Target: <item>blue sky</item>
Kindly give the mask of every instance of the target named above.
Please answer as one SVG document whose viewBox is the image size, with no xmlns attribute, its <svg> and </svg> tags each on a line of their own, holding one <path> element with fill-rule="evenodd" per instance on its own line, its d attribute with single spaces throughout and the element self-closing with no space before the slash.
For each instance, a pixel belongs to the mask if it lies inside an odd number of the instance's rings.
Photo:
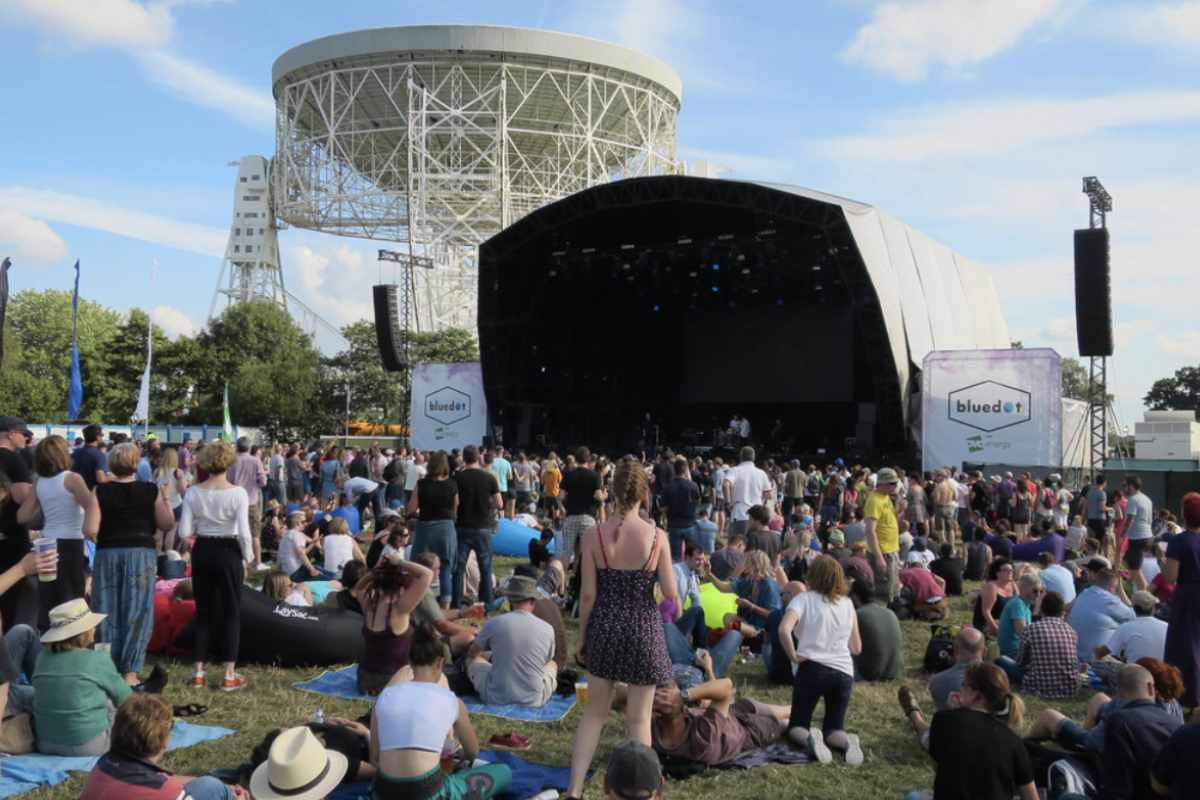
<svg viewBox="0 0 1200 800">
<path fill-rule="evenodd" d="M 1200 3 L 1195 0 L 777 0 L 754 2 L 662 0 L 556 1 L 214 0 L 0 0 L 0 96 L 5 100 L 0 144 L 0 253 L 14 256 L 11 288 L 69 287 L 75 258 L 82 259 L 84 295 L 113 308 L 154 307 L 157 322 L 172 333 L 195 333 L 208 312 L 230 223 L 235 169 L 226 164 L 248 154 L 274 154 L 270 65 L 284 50 L 322 35 L 382 25 L 452 22 L 528 26 L 588 35 L 634 47 L 668 62 L 684 79 L 678 157 L 710 160 L 732 168 L 731 177 L 795 183 L 875 205 L 990 268 L 1014 338 L 1074 355 L 1072 233 L 1088 221 L 1080 177 L 1097 174 L 1112 194 L 1113 278 L 1117 350 L 1110 369 L 1123 425 L 1141 419 L 1141 398 L 1155 379 L 1200 361 L 1200 329 L 1192 307 L 1200 284 L 1200 70 Z M 377 244 L 291 229 L 280 236 L 288 287 L 337 326 L 369 316 Z M 147 283 L 151 260 L 159 262 L 153 300 Z"/>
</svg>

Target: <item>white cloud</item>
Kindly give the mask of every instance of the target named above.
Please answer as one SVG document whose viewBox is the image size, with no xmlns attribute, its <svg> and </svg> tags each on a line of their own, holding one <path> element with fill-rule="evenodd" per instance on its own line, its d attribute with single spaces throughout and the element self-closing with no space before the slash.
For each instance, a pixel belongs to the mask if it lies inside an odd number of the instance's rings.
<svg viewBox="0 0 1200 800">
<path fill-rule="evenodd" d="M 249 127 L 259 129 L 273 128 L 275 112 L 274 102 L 270 95 L 247 86 L 229 77 L 221 75 L 203 66 L 161 50 L 138 53 L 138 59 L 149 79 L 161 85 L 191 103 L 225 113 Z"/>
<path fill-rule="evenodd" d="M 129 0 L 0 0 L 0 6 L 11 20 L 37 28 L 52 45 L 80 48 L 105 47 L 125 51 L 133 56 L 147 78 L 188 102 L 224 113 L 250 128 L 268 130 L 273 127 L 274 105 L 272 96 L 171 52 L 169 46 L 176 24 L 172 9 L 189 4 L 209 5 L 223 0 L 162 0 L 145 4 Z"/>
<path fill-rule="evenodd" d="M 152 315 L 153 321 L 171 335 L 192 337 L 198 333 L 202 326 L 197 323 L 188 315 L 168 305 L 161 305 L 154 308 Z"/>
<path fill-rule="evenodd" d="M 1112 37 L 1153 47 L 1173 47 L 1188 48 L 1188 53 L 1194 56 L 1196 47 L 1200 47 L 1200 0 L 1191 0 L 1184 2 L 1151 4 L 1144 2 L 1108 9 L 1104 15 L 1094 21 Z"/>
<path fill-rule="evenodd" d="M 371 257 L 378 245 L 351 242 L 331 236 L 300 234 L 298 243 L 285 251 L 282 265 L 289 290 L 304 303 L 312 308 L 336 328 L 373 317 L 373 305 L 370 298 L 369 287 L 379 282 L 377 265 Z"/>
<path fill-rule="evenodd" d="M 1171 337 L 1160 335 L 1155 336 L 1155 349 L 1159 352 L 1175 356 L 1179 356 L 1191 361 L 1200 360 L 1200 332 L 1186 331 Z"/>
<path fill-rule="evenodd" d="M 48 267 L 66 258 L 70 252 L 67 245 L 44 221 L 31 218 L 11 208 L 0 208 L 0 258 L 11 257 L 16 266 L 29 265 L 36 267 Z"/>
<path fill-rule="evenodd" d="M 173 248 L 221 258 L 224 254 L 228 231 L 191 223 L 186 223 L 104 202 L 100 200 L 63 193 L 20 187 L 0 187 L 0 208 L 64 224 L 75 225 L 109 232 Z"/>
<path fill-rule="evenodd" d="M 875 8 L 870 22 L 859 30 L 840 55 L 847 61 L 861 64 L 901 81 L 909 82 L 923 80 L 932 68 L 939 65 L 959 71 L 984 61 L 1013 46 L 1029 31 L 1052 20 L 1065 9 L 1078 4 L 1056 0 L 913 0 L 909 2 L 885 2 Z"/>
<path fill-rule="evenodd" d="M 897 163 L 912 163 L 934 158 L 965 160 L 990 158 L 999 154 L 1022 151 L 1038 145 L 1071 141 L 1117 129 L 1150 124 L 1167 124 L 1200 119 L 1200 92 L 1152 90 L 1078 99 L 1055 97 L 1019 98 L 930 107 L 878 123 L 880 133 L 832 138 L 817 142 L 818 153 L 835 157 Z"/>
<path fill-rule="evenodd" d="M 164 46 L 171 37 L 174 21 L 169 9 L 161 4 L 145 6 L 132 0 L 5 0 L 0 5 L 11 20 L 35 26 L 57 44 L 82 48 L 97 46 L 127 49 Z"/>
<path fill-rule="evenodd" d="M 1157 324 L 1151 319 L 1140 319 L 1113 324 L 1114 343 L 1117 348 L 1123 348 L 1129 345 L 1136 339 L 1146 333 L 1153 332 Z"/>
</svg>

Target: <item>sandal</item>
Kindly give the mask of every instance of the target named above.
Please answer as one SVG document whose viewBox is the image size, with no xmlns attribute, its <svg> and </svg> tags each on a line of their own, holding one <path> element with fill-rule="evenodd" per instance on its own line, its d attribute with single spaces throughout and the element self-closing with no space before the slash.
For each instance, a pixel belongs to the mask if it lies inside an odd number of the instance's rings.
<svg viewBox="0 0 1200 800">
<path fill-rule="evenodd" d="M 489 741 L 491 745 L 513 749 L 528 749 L 532 746 L 530 739 L 511 731 L 506 734 L 493 734 Z"/>
<path fill-rule="evenodd" d="M 196 703 L 192 703 L 187 705 L 173 707 L 173 714 L 175 717 L 184 718 L 198 716 L 202 715 L 208 711 L 208 707 Z"/>
<path fill-rule="evenodd" d="M 913 713 L 922 713 L 920 708 L 911 689 L 906 686 L 901 686 L 898 690 L 898 698 L 901 708 L 905 715 L 906 719 L 911 719 Z"/>
</svg>

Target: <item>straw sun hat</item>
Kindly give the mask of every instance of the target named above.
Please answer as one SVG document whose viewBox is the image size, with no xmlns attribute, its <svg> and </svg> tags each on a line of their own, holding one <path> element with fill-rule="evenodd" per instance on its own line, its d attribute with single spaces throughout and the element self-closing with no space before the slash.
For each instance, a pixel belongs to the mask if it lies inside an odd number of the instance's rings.
<svg viewBox="0 0 1200 800">
<path fill-rule="evenodd" d="M 287 729 L 278 736 L 271 746 L 268 760 L 255 770 L 250 781 L 250 789 L 255 800 L 311 800 L 324 797 L 337 786 L 345 775 L 348 765 L 346 755 L 325 748 L 307 727 Z"/>
<path fill-rule="evenodd" d="M 92 612 L 84 599 L 78 598 L 54 607 L 49 613 L 50 628 L 40 637 L 43 644 L 64 641 L 94 628 L 108 616 Z"/>
</svg>

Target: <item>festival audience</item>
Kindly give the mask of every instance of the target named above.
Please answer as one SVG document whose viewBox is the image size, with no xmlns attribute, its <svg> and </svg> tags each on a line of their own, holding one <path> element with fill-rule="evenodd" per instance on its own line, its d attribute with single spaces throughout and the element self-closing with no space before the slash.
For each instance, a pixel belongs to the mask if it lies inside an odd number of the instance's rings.
<svg viewBox="0 0 1200 800">
<path fill-rule="evenodd" d="M 1166 583 L 1176 587 L 1170 603 L 1172 611 L 1165 647 L 1165 660 L 1179 668 L 1182 674 L 1186 690 L 1181 702 L 1188 707 L 1200 706 L 1200 493 L 1191 492 L 1185 495 L 1182 502 L 1182 514 L 1185 530 L 1172 538 L 1168 543 L 1162 567 L 1162 576 Z"/>
<path fill-rule="evenodd" d="M 979 591 L 978 596 L 972 595 L 974 608 L 973 617 L 973 625 L 984 632 L 989 639 L 995 639 L 998 633 L 1000 616 L 1006 603 L 1017 594 L 1017 586 L 1014 580 L 1015 567 L 1011 561 L 1005 558 L 995 558 L 990 562 L 987 572 L 988 581 Z"/>
<path fill-rule="evenodd" d="M 413 536 L 413 556 L 432 551 L 438 556 L 440 564 L 438 583 L 440 590 L 440 602 L 447 609 L 452 599 L 454 566 L 457 562 L 457 535 L 454 522 L 459 502 L 458 485 L 450 475 L 449 459 L 445 451 L 439 450 L 430 456 L 426 475 L 418 481 L 408 502 L 408 514 L 418 514 Z"/>
<path fill-rule="evenodd" d="M 403 560 L 395 553 L 381 560 L 358 584 L 359 598 L 363 611 L 364 650 L 357 674 L 357 686 L 360 694 L 377 695 L 399 671 L 409 666 L 409 653 L 414 633 L 410 615 L 428 589 L 433 577 L 432 571 L 418 563 Z M 411 677 L 412 670 L 408 669 L 405 674 Z"/>
<path fill-rule="evenodd" d="M 959 692 L 967 669 L 973 664 L 982 661 L 987 649 L 987 639 L 976 629 L 965 625 L 955 637 L 953 645 L 954 665 L 934 675 L 929 682 L 929 691 L 935 706 L 935 713 L 950 709 L 950 697 Z M 928 751 L 930 724 L 923 715 L 911 689 L 902 685 L 898 691 L 898 697 L 902 710 L 921 740 L 922 747 Z"/>
<path fill-rule="evenodd" d="M 900 679 L 904 676 L 903 642 L 902 632 L 896 615 L 888 609 L 886 594 L 877 591 L 874 584 L 860 577 L 852 583 L 850 595 L 856 609 L 858 627 L 862 643 L 861 653 L 854 657 L 856 678 L 869 681 L 887 681 Z"/>
<path fill-rule="evenodd" d="M 938 557 L 929 564 L 930 572 L 944 582 L 944 594 L 949 597 L 957 597 L 963 595 L 963 579 L 966 566 L 961 558 L 957 557 L 955 549 L 953 544 L 946 542 L 939 546 Z"/>
<path fill-rule="evenodd" d="M 728 581 L 743 559 L 746 550 L 747 540 L 745 534 L 739 533 L 730 535 L 726 546 L 713 552 L 709 560 L 712 575 L 722 581 Z"/>
<path fill-rule="evenodd" d="M 673 680 L 662 683 L 655 690 L 651 731 L 653 749 L 662 755 L 685 759 L 711 766 L 728 762 L 745 751 L 762 749 L 779 741 L 785 732 L 790 710 L 787 706 L 771 705 L 746 697 L 733 701 L 733 682 L 725 677 L 682 689 Z"/>
<path fill-rule="evenodd" d="M 997 641 L 1002 655 L 1011 658 L 1015 656 L 1020 646 L 1022 634 L 1035 615 L 1040 615 L 1040 604 L 1045 591 L 1038 575 L 1031 571 L 1024 573 L 1018 582 L 1018 594 L 1006 603 L 998 623 Z"/>
<path fill-rule="evenodd" d="M 1046 698 L 1063 698 L 1076 696 L 1080 683 L 1080 674 L 1076 631 L 1063 619 L 1065 605 L 1057 592 L 1042 596 L 1041 607 L 1042 617 L 1024 630 L 1016 656 L 1012 659 L 1002 655 L 996 663 L 1004 669 L 1011 682 L 1027 693 Z"/>
<path fill-rule="evenodd" d="M 1095 648 L 1106 643 L 1119 626 L 1134 619 L 1135 614 L 1118 573 L 1108 568 L 1097 571 L 1093 585 L 1079 593 L 1070 612 L 1069 622 L 1078 635 L 1079 660 L 1090 661 L 1093 657 Z"/>
<path fill-rule="evenodd" d="M 558 667 L 554 660 L 555 648 L 555 633 L 552 626 L 532 614 L 534 603 L 542 597 L 533 578 L 514 575 L 499 591 L 509 602 L 511 611 L 493 618 L 484 625 L 467 653 L 467 674 L 485 704 L 541 707 L 551 699 L 557 686 Z"/>
</svg>

